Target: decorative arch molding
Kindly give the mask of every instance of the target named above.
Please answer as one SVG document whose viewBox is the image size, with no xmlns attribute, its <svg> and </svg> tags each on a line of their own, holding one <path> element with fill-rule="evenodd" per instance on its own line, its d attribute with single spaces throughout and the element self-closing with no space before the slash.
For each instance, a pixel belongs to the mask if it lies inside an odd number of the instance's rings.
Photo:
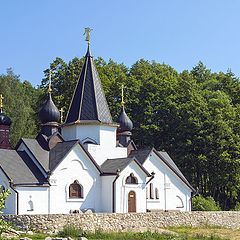
<svg viewBox="0 0 240 240">
<path fill-rule="evenodd" d="M 82 144 L 93 144 L 98 145 L 98 143 L 93 139 L 88 137 L 82 140 Z"/>
<path fill-rule="evenodd" d="M 72 159 L 71 162 L 75 162 L 79 163 L 82 169 L 84 170 L 88 170 L 88 168 L 82 163 L 83 162 L 78 159 Z"/>
<path fill-rule="evenodd" d="M 176 208 L 184 208 L 184 204 L 182 198 L 180 196 L 176 195 L 177 200 L 178 199 Z"/>
</svg>

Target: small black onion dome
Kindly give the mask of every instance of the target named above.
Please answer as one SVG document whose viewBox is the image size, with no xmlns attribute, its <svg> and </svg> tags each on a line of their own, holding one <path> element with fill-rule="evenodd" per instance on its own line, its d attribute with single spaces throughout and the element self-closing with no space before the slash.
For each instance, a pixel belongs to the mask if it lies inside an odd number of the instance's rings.
<svg viewBox="0 0 240 240">
<path fill-rule="evenodd" d="M 121 132 L 130 131 L 133 129 L 133 124 L 129 117 L 127 115 L 125 111 L 124 107 L 123 105 L 121 113 L 118 119 L 118 123 L 120 124 L 119 130 L 117 131 Z"/>
<path fill-rule="evenodd" d="M 51 94 L 50 92 L 46 101 L 42 107 L 39 112 L 39 118 L 42 124 L 44 124 L 50 122 L 58 122 L 60 119 L 60 113 L 56 106 L 55 105 L 52 99 Z"/>
<path fill-rule="evenodd" d="M 3 112 L 2 113 L 2 108 L 0 111 L 0 125 L 3 125 L 10 126 L 12 122 L 10 118 Z"/>
</svg>

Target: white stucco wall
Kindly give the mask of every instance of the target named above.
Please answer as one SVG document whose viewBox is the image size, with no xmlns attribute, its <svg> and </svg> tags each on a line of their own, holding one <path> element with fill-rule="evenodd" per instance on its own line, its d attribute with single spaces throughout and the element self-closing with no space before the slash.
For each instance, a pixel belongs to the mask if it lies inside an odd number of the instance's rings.
<svg viewBox="0 0 240 240">
<path fill-rule="evenodd" d="M 83 151 L 80 145 L 76 145 L 56 168 L 50 177 L 50 183 L 51 185 L 49 194 L 50 198 L 50 213 L 68 213 L 72 210 L 84 210 L 90 208 L 97 212 L 101 212 L 101 183 L 100 179 L 99 172 Z M 69 185 L 73 183 L 76 179 L 83 187 L 84 197 L 83 199 L 69 199 Z"/>
<path fill-rule="evenodd" d="M 48 213 L 48 187 L 16 187 L 16 191 L 18 192 L 18 213 L 22 215 L 23 214 L 44 214 Z"/>
<path fill-rule="evenodd" d="M 16 214 L 17 212 L 17 199 L 16 192 L 11 188 L 9 184 L 9 180 L 6 176 L 0 168 L 0 185 L 4 187 L 5 190 L 9 188 L 10 194 L 7 198 L 5 204 L 5 208 L 2 210 L 4 214 Z"/>
<path fill-rule="evenodd" d="M 147 209 L 173 210 L 187 211 L 191 210 L 190 206 L 191 190 L 166 164 L 162 162 L 162 160 L 157 157 L 155 153 L 154 153 L 144 162 L 143 166 L 150 172 L 155 172 L 154 178 L 151 182 L 153 185 L 154 199 L 150 199 L 149 193 L 150 191 L 150 184 L 146 187 L 148 188 L 148 192 Z M 155 188 L 158 188 L 159 194 L 159 199 L 156 199 L 155 192 Z"/>
<path fill-rule="evenodd" d="M 116 147 L 116 126 L 100 125 L 82 125 L 77 125 L 63 126 L 62 132 L 64 139 L 69 140 L 78 139 L 82 142 L 87 139 L 91 139 L 98 144 L 87 144 L 86 147 L 89 152 L 98 164 L 101 165 L 106 159 L 117 158 L 127 157 L 127 148 L 120 147 Z"/>
<path fill-rule="evenodd" d="M 101 198 L 102 207 L 101 210 L 103 212 L 108 212 L 108 213 L 112 212 L 113 208 L 112 203 L 113 183 L 114 179 L 115 181 L 116 176 L 115 175 L 113 176 L 103 176 L 101 177 L 102 181 Z"/>
<path fill-rule="evenodd" d="M 120 213 L 127 213 L 128 211 L 128 195 L 130 191 L 134 191 L 136 195 L 136 212 L 146 212 L 146 191 L 145 187 L 146 179 L 147 176 L 135 162 L 131 162 L 120 174 L 120 175 L 116 182 L 116 187 L 115 200 L 116 198 L 115 207 L 115 212 Z M 138 184 L 127 184 L 125 183 L 126 179 L 132 172 L 134 175 L 138 180 Z"/>
</svg>

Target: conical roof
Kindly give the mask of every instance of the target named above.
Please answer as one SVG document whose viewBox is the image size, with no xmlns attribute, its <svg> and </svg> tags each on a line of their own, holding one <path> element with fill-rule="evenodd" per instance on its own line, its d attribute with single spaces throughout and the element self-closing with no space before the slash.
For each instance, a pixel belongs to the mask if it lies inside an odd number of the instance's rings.
<svg viewBox="0 0 240 240">
<path fill-rule="evenodd" d="M 90 48 L 88 45 L 88 49 L 85 58 L 84 64 L 77 84 L 75 90 L 70 106 L 66 119 L 65 124 L 69 124 L 78 122 L 79 123 L 84 122 L 95 121 L 103 123 L 112 124 L 112 119 L 105 96 L 102 88 L 101 81 L 99 77 L 92 57 L 90 52 Z"/>
<path fill-rule="evenodd" d="M 133 128 L 133 124 L 129 117 L 127 115 L 125 111 L 124 106 L 122 106 L 121 114 L 120 115 L 117 122 L 121 125 L 120 126 L 118 129 L 118 132 L 123 132 L 128 131 L 130 132 Z"/>
<path fill-rule="evenodd" d="M 60 118 L 60 113 L 56 106 L 55 105 L 52 99 L 51 94 L 49 91 L 47 99 L 43 105 L 39 112 L 39 118 L 42 124 L 48 123 L 51 122 L 58 122 Z"/>
</svg>

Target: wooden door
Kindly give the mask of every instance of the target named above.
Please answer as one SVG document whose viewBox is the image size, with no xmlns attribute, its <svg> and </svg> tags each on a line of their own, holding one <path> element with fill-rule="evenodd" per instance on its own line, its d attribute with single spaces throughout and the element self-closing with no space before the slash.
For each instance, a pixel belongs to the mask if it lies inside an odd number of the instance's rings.
<svg viewBox="0 0 240 240">
<path fill-rule="evenodd" d="M 128 195 L 128 212 L 136 212 L 136 193 L 134 191 L 130 191 Z"/>
</svg>

